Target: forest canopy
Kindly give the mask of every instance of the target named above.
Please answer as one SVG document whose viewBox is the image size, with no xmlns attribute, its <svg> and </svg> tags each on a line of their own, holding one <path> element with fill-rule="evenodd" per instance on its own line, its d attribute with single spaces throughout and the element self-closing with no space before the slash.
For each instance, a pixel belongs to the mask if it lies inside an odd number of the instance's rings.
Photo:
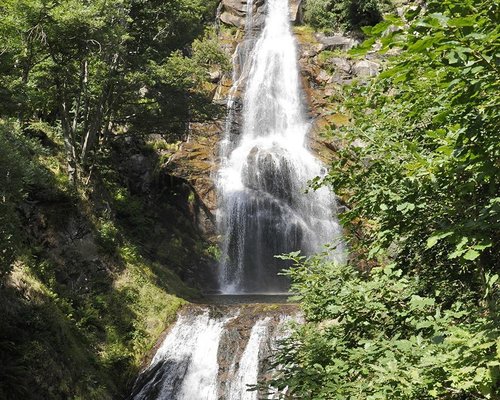
<svg viewBox="0 0 500 400">
<path fill-rule="evenodd" d="M 42 122 L 60 131 L 63 138 L 71 180 L 76 183 L 80 171 L 86 176 L 96 160 L 95 155 L 103 144 L 116 132 L 155 133 L 183 137 L 189 121 L 211 119 L 220 112 L 210 101 L 210 95 L 203 83 L 209 80 L 207 68 L 216 64 L 227 65 L 225 54 L 213 44 L 213 31 L 209 30 L 203 35 L 206 24 L 215 14 L 216 1 L 181 0 L 163 1 L 122 0 L 88 1 L 5 0 L 0 6 L 0 118 L 15 119 L 23 130 L 29 131 L 34 122 Z M 196 38 L 200 39 L 191 47 Z"/>
</svg>

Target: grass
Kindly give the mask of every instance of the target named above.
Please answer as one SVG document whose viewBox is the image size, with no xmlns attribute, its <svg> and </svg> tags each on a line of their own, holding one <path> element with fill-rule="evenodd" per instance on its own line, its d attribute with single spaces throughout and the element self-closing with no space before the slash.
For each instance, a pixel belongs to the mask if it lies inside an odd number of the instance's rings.
<svg viewBox="0 0 500 400">
<path fill-rule="evenodd" d="M 0 211 L 20 214 L 9 220 L 18 225 L 15 230 L 16 258 L 15 267 L 0 284 L 0 393 L 2 399 L 65 399 L 105 400 L 125 397 L 143 362 L 162 333 L 175 318 L 178 309 L 190 298 L 197 296 L 197 291 L 186 286 L 174 271 L 180 270 L 199 255 L 205 256 L 205 246 L 189 232 L 190 222 L 166 197 L 153 198 L 131 193 L 119 168 L 122 159 L 108 159 L 99 168 L 100 180 L 91 187 L 74 190 L 69 186 L 62 147 L 56 131 L 43 135 L 33 132 L 33 138 L 26 138 L 12 126 L 7 126 L 14 134 L 5 133 L 9 144 L 22 150 L 10 161 L 26 181 L 11 197 L 21 204 L 26 197 L 30 202 L 19 207 Z M 163 241 L 169 242 L 166 249 L 157 245 Z M 154 158 L 156 153 L 152 151 L 145 156 Z"/>
</svg>

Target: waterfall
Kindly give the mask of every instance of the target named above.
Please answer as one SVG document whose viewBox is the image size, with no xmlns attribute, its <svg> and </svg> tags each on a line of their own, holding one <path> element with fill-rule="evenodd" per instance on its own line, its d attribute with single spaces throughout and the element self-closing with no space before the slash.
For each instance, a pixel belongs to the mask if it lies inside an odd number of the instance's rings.
<svg viewBox="0 0 500 400">
<path fill-rule="evenodd" d="M 258 364 L 260 351 L 260 347 L 264 341 L 268 334 L 268 325 L 271 319 L 265 318 L 257 321 L 252 328 L 248 342 L 248 343 L 239 362 L 239 366 L 237 371 L 233 376 L 230 387 L 228 400 L 250 400 L 257 399 L 257 391 L 247 391 L 247 384 L 256 384 L 258 377 Z"/>
<path fill-rule="evenodd" d="M 147 381 L 133 398 L 137 400 L 156 399 L 160 400 L 185 399 L 211 400 L 216 398 L 218 369 L 217 356 L 218 346 L 224 324 L 228 319 L 214 319 L 209 316 L 208 309 L 200 315 L 181 315 L 172 330 L 168 335 L 154 357 L 148 369 L 142 375 L 139 381 Z"/>
<path fill-rule="evenodd" d="M 193 306 L 186 308 L 164 340 L 150 364 L 137 379 L 132 396 L 133 400 L 251 400 L 276 398 L 266 392 L 273 389 L 247 391 L 248 387 L 269 376 L 270 360 L 279 340 L 289 334 L 288 322 L 300 319 L 295 306 L 281 304 L 270 307 L 256 304 L 228 305 L 230 294 L 247 294 L 246 298 L 255 298 L 257 293 L 288 293 L 288 281 L 277 273 L 287 265 L 276 259 L 275 255 L 300 250 L 307 254 L 321 250 L 323 245 L 340 240 L 340 231 L 335 215 L 335 199 L 328 188 L 307 192 L 308 181 L 325 173 L 325 169 L 307 148 L 306 137 L 309 127 L 301 96 L 296 45 L 290 27 L 287 0 L 265 0 L 266 16 L 263 29 L 258 37 L 254 19 L 258 1 L 248 0 L 246 10 L 245 39 L 237 46 L 233 59 L 233 85 L 229 93 L 225 136 L 221 143 L 221 164 L 217 179 L 219 199 L 218 227 L 223 237 L 219 282 L 225 305 Z M 334 256 L 341 260 L 343 252 L 340 248 Z"/>
<path fill-rule="evenodd" d="M 289 320 L 298 318 L 296 309 L 289 305 L 282 305 L 279 309 L 265 311 L 263 315 L 256 315 L 255 304 L 246 306 L 209 306 L 190 308 L 180 315 L 177 321 L 160 346 L 150 364 L 137 380 L 131 398 L 135 400 L 255 400 L 265 398 L 266 394 L 247 390 L 250 385 L 256 385 L 268 372 L 268 359 L 276 348 L 278 339 L 285 336 Z"/>
<path fill-rule="evenodd" d="M 266 18 L 263 31 L 253 47 L 243 59 L 244 65 L 239 65 L 240 75 L 236 81 L 239 86 L 243 77 L 246 81 L 242 109 L 242 125 L 239 130 L 232 126 L 234 119 L 234 92 L 228 103 L 230 116 L 223 147 L 221 167 L 217 179 L 219 197 L 218 226 L 223 238 L 219 280 L 221 293 L 256 293 L 285 292 L 288 288 L 288 281 L 277 273 L 287 265 L 282 261 L 275 259 L 275 255 L 300 250 L 307 254 L 321 250 L 323 245 L 340 239 L 340 231 L 335 216 L 335 200 L 328 187 L 306 192 L 308 181 L 325 173 L 325 169 L 306 147 L 305 139 L 310 125 L 305 114 L 301 93 L 295 41 L 290 26 L 287 0 L 268 0 Z M 338 251 L 339 260 L 343 252 Z M 251 28 L 247 35 L 253 34 Z"/>
</svg>

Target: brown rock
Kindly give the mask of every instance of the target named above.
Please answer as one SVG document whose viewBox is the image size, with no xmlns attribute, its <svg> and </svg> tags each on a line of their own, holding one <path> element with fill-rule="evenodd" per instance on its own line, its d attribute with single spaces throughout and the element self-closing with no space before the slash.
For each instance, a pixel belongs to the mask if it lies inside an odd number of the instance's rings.
<svg viewBox="0 0 500 400">
<path fill-rule="evenodd" d="M 298 23 L 296 24 L 302 23 L 303 19 L 302 0 L 290 0 L 289 6 L 290 14 L 290 21 L 293 23 Z"/>
<path fill-rule="evenodd" d="M 220 15 L 220 20 L 224 23 L 228 25 L 231 25 L 239 28 L 243 28 L 244 26 L 245 18 L 236 15 L 226 11 L 225 11 Z"/>
</svg>

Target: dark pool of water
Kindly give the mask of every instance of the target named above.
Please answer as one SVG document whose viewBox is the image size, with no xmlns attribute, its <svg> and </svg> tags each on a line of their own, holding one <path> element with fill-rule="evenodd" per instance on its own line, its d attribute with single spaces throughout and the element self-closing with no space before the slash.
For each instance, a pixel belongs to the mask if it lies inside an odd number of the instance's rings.
<svg viewBox="0 0 500 400">
<path fill-rule="evenodd" d="M 194 302 L 202 304 L 219 304 L 223 305 L 240 304 L 253 304 L 257 303 L 278 304 L 284 304 L 294 302 L 290 300 L 294 295 L 290 293 L 268 293 L 262 294 L 256 293 L 248 294 L 206 294 Z"/>
</svg>

